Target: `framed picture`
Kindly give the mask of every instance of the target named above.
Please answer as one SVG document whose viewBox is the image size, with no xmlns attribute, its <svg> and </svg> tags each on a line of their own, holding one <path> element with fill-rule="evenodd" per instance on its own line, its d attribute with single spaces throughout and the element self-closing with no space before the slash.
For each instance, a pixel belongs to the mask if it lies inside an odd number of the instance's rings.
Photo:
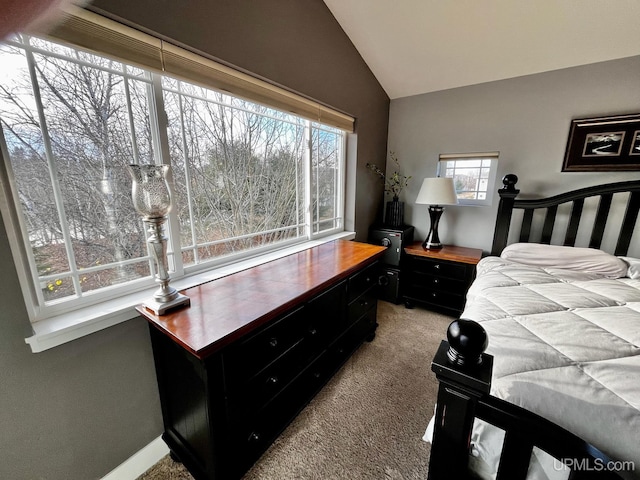
<svg viewBox="0 0 640 480">
<path fill-rule="evenodd" d="M 640 157 L 640 130 L 636 130 L 633 134 L 632 143 L 631 148 L 630 155 L 639 155 Z"/>
<path fill-rule="evenodd" d="M 571 122 L 570 131 L 562 171 L 640 171 L 640 114 L 627 115 L 586 119 L 578 119 Z"/>
</svg>

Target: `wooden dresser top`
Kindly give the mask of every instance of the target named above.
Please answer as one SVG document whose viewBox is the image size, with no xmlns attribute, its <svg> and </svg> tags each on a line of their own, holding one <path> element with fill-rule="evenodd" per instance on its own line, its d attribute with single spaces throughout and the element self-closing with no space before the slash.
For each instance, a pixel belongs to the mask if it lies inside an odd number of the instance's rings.
<svg viewBox="0 0 640 480">
<path fill-rule="evenodd" d="M 137 311 L 153 325 L 196 356 L 203 358 L 232 342 L 293 307 L 309 299 L 333 283 L 349 275 L 382 255 L 385 247 L 350 241 L 338 240 L 315 247 L 181 291 L 191 298 L 191 306 L 174 310 L 160 317 L 142 306 L 135 307 Z"/>
</svg>

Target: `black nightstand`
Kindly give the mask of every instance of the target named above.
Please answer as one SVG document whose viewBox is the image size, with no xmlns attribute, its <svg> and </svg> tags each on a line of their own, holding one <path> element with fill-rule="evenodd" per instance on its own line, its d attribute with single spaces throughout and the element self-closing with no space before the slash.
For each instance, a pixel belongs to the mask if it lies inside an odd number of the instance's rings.
<svg viewBox="0 0 640 480">
<path fill-rule="evenodd" d="M 422 247 L 422 242 L 416 242 L 405 247 L 402 270 L 404 277 L 403 295 L 406 308 L 412 308 L 414 304 L 418 303 L 432 310 L 458 317 L 464 308 L 466 293 L 475 276 L 475 268 L 482 256 L 482 250 L 451 245 L 446 245 L 440 250 L 427 250 Z"/>
</svg>

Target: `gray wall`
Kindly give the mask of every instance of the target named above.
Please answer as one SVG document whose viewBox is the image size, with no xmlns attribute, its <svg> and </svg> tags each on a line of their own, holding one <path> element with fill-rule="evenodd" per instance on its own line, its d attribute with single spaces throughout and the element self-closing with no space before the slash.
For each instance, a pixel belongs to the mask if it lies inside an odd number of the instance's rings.
<svg viewBox="0 0 640 480">
<path fill-rule="evenodd" d="M 32 354 L 24 340 L 31 332 L 7 241 L 5 227 L 0 225 L 0 256 L 3 274 L 0 302 L 2 306 L 0 344 L 0 478 L 16 480 L 48 479 L 83 480 L 102 477 L 160 434 L 162 427 L 152 356 L 146 323 L 137 319 L 42 353 Z M 385 164 L 389 99 L 381 88 L 321 0 L 209 0 L 205 1 L 105 0 L 94 3 L 98 7 L 293 89 L 356 116 L 358 140 L 358 178 L 356 196 L 356 226 L 360 240 L 366 238 L 366 231 L 376 214 L 383 191 L 372 176 L 360 174 L 368 160 Z"/>
<path fill-rule="evenodd" d="M 0 302 L 2 306 L 0 344 L 0 479 L 89 479 L 101 477 L 160 434 L 162 426 L 160 409 L 147 327 L 141 319 L 136 319 L 45 352 L 33 354 L 24 340 L 31 332 L 4 228 L 0 232 L 0 253 L 3 275 Z"/>
<path fill-rule="evenodd" d="M 416 227 L 417 239 L 424 239 L 429 229 L 427 206 L 414 204 L 423 178 L 435 176 L 439 153 L 483 152 L 500 151 L 497 185 L 501 186 L 500 180 L 506 173 L 515 173 L 520 179 L 518 185 L 523 195 L 552 195 L 566 190 L 605 182 L 640 178 L 640 172 L 570 173 L 561 171 L 571 119 L 640 112 L 640 56 L 601 63 L 393 100 L 390 109 L 388 149 L 397 153 L 403 173 L 413 175 L 413 180 L 403 195 L 406 202 L 405 220 Z M 450 206 L 446 208 L 441 221 L 440 237 L 443 242 L 490 250 L 499 196 L 495 193 L 491 207 Z"/>
</svg>

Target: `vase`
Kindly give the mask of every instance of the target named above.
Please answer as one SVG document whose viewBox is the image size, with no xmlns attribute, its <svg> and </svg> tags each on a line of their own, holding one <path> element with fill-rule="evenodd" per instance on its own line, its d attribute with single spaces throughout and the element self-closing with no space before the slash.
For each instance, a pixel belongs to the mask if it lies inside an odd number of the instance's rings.
<svg viewBox="0 0 640 480">
<path fill-rule="evenodd" d="M 394 197 L 392 201 L 388 201 L 386 204 L 385 221 L 384 223 L 389 226 L 396 227 L 401 227 L 404 223 L 404 202 L 399 201 L 398 197 Z"/>
</svg>

